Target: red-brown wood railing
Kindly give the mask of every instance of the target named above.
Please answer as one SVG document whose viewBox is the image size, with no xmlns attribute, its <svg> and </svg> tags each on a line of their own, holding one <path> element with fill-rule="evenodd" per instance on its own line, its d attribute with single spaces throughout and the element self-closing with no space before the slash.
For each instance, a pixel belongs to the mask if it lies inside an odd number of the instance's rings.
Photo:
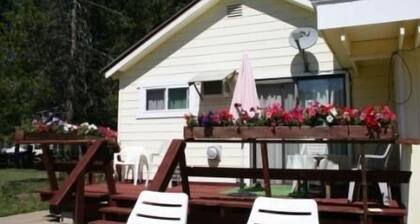
<svg viewBox="0 0 420 224">
<path fill-rule="evenodd" d="M 75 223 L 85 223 L 85 201 L 84 203 L 85 195 L 84 189 L 85 187 L 85 174 L 89 172 L 95 161 L 95 157 L 103 146 L 108 143 L 106 139 L 16 139 L 16 144 L 41 144 L 43 153 L 42 157 L 44 166 L 47 172 L 51 191 L 54 192 L 52 199 L 49 201 L 50 205 L 53 209 L 57 209 L 68 197 L 71 193 L 75 192 L 76 198 L 74 219 Z M 54 162 L 49 149 L 49 144 L 76 145 L 84 145 L 88 148 L 84 154 L 76 164 L 69 175 L 64 181 L 60 188 L 58 184 L 55 172 L 57 171 L 54 166 Z M 109 194 L 116 194 L 116 189 L 115 182 L 113 176 L 113 171 L 112 160 L 107 159 L 103 159 L 102 164 L 102 170 L 105 174 L 106 181 Z"/>
</svg>

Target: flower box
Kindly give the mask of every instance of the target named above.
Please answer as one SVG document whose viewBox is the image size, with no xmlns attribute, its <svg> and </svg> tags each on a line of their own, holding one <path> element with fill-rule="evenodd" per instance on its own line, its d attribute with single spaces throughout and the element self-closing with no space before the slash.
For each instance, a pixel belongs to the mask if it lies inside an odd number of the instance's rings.
<svg viewBox="0 0 420 224">
<path fill-rule="evenodd" d="M 272 138 L 273 139 L 324 139 L 345 140 L 384 139 L 388 139 L 390 140 L 395 138 L 395 134 L 392 130 L 384 131 L 379 135 L 371 136 L 365 126 L 342 126 L 320 127 L 301 126 L 299 127 L 295 126 L 291 127 L 286 126 L 268 127 L 267 126 L 243 127 L 221 127 L 215 126 L 217 127 L 184 127 L 184 139 L 201 139 L 205 138 L 222 139 L 256 139 Z"/>
<path fill-rule="evenodd" d="M 97 139 L 101 137 L 95 136 L 84 136 L 78 135 L 74 133 L 69 133 L 65 134 L 61 133 L 27 133 L 22 130 L 16 130 L 15 133 L 15 140 L 74 140 L 93 139 Z"/>
</svg>

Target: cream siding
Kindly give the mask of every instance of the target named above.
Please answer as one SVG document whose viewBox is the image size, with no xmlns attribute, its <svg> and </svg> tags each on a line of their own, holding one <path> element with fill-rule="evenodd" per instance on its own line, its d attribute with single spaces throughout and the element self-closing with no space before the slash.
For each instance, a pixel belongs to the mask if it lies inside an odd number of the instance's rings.
<svg viewBox="0 0 420 224">
<path fill-rule="evenodd" d="M 238 68 L 242 55 L 246 50 L 249 54 L 254 68 L 254 77 L 259 78 L 269 78 L 288 77 L 292 75 L 298 75 L 303 72 L 303 66 L 301 58 L 297 54 L 297 50 L 290 47 L 288 41 L 288 36 L 295 27 L 315 27 L 315 21 L 313 13 L 284 1 L 274 0 L 226 0 L 219 3 L 197 19 L 192 22 L 126 72 L 119 75 L 120 84 L 119 99 L 119 140 L 124 145 L 143 145 L 153 156 L 153 174 L 167 149 L 162 149 L 163 142 L 176 138 L 182 138 L 182 131 L 185 122 L 182 117 L 174 118 L 137 119 L 140 104 L 138 88 L 156 85 L 169 85 L 173 83 L 186 82 L 198 74 L 210 72 L 222 72 L 229 73 Z M 314 55 L 310 60 L 312 70 L 331 71 L 337 67 L 334 57 L 321 37 L 317 44 L 308 51 Z M 239 145 L 233 145 L 223 144 L 221 166 L 249 166 L 249 155 L 247 145 L 243 151 Z M 188 145 L 186 152 L 188 165 L 207 165 L 205 154 L 206 145 L 202 144 Z M 199 112 L 229 108 L 230 96 L 206 98 L 199 106 Z M 226 18 L 226 5 L 243 3 L 243 17 Z"/>
</svg>

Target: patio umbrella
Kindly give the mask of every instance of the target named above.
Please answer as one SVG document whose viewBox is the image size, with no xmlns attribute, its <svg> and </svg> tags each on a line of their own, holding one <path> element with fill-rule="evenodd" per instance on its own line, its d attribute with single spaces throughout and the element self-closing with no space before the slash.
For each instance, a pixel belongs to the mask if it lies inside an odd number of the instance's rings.
<svg viewBox="0 0 420 224">
<path fill-rule="evenodd" d="M 254 80 L 253 73 L 251 63 L 248 54 L 244 53 L 237 81 L 235 87 L 234 92 L 231 103 L 230 112 L 236 120 L 239 116 L 235 107 L 236 102 L 237 103 L 241 104 L 242 109 L 247 111 L 249 113 L 251 108 L 256 108 L 260 106 L 256 88 L 255 78 Z M 242 155 L 242 166 L 244 162 L 244 155 Z M 241 190 L 243 185 L 243 180 L 241 177 Z M 256 159 L 254 154 L 254 160 Z M 255 164 L 252 165 L 255 166 Z"/>
<path fill-rule="evenodd" d="M 251 108 L 256 108 L 260 106 L 256 88 L 255 80 L 253 76 L 252 68 L 250 60 L 248 54 L 244 53 L 241 66 L 235 88 L 231 103 L 230 109 L 230 113 L 233 115 L 236 120 L 239 116 L 235 107 L 235 104 L 238 103 L 242 105 L 242 109 L 246 110 L 249 114 Z"/>
</svg>

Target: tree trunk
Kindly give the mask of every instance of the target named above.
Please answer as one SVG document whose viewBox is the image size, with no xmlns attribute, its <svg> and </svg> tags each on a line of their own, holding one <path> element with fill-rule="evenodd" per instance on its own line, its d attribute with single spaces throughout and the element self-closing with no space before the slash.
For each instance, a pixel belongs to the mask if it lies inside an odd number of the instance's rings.
<svg viewBox="0 0 420 224">
<path fill-rule="evenodd" d="M 76 60 L 75 55 L 77 48 L 77 12 L 78 0 L 73 0 L 72 8 L 71 13 L 71 44 L 70 51 L 71 61 L 74 62 L 70 64 L 71 68 L 69 70 L 69 74 L 67 86 L 66 107 L 66 117 L 67 121 L 71 122 L 73 120 L 74 112 L 74 108 L 73 101 L 75 93 L 75 89 L 74 85 L 75 81 L 75 72 L 76 70 L 74 69 Z"/>
</svg>

